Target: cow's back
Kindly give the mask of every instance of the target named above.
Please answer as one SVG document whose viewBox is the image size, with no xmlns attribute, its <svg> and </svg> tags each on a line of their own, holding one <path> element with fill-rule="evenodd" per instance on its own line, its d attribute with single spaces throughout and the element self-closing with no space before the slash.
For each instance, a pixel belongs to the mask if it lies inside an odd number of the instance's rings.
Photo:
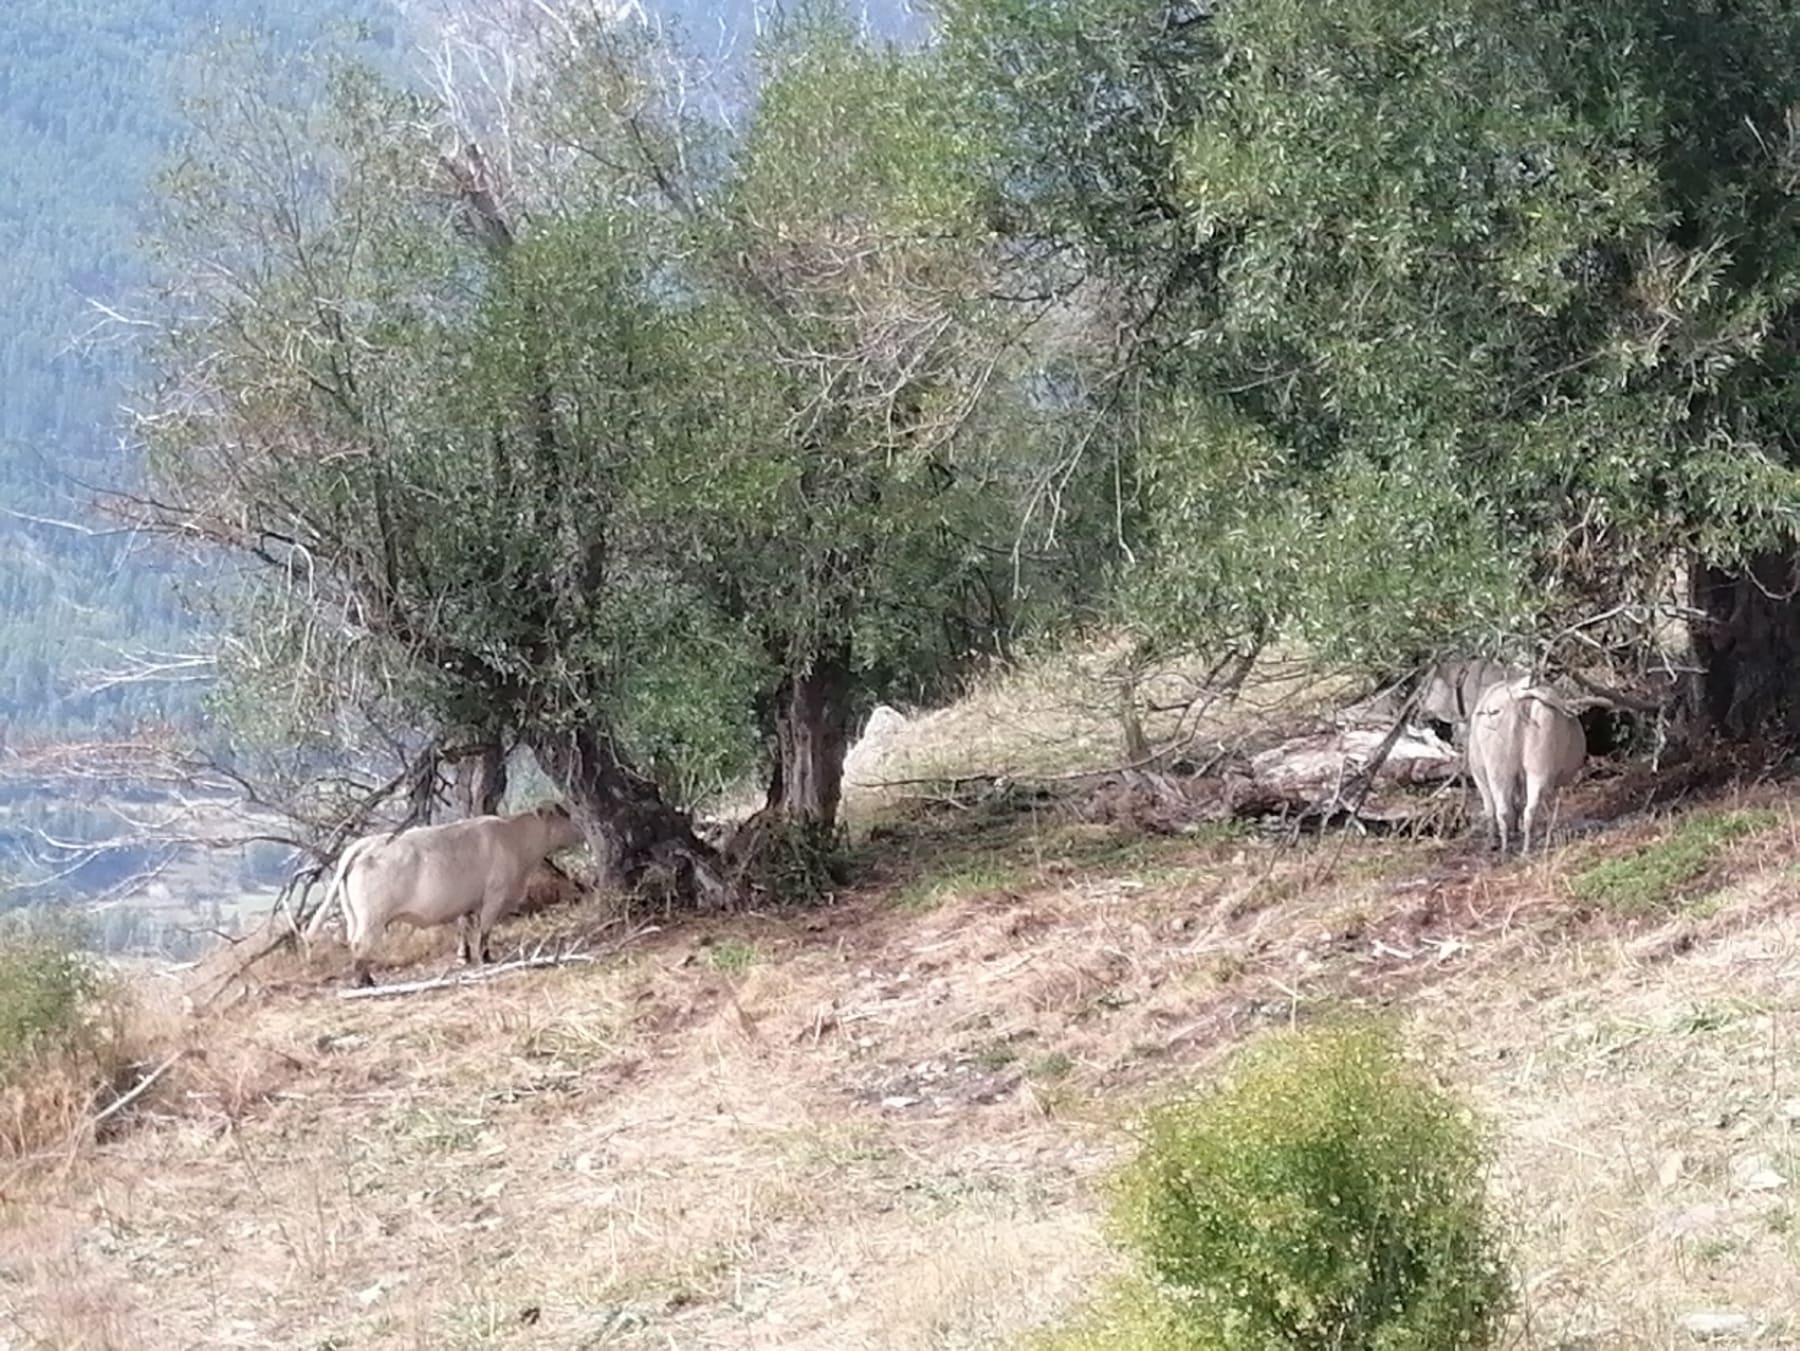
<svg viewBox="0 0 1800 1351">
<path fill-rule="evenodd" d="M 1511 677 L 1510 669 L 1497 662 L 1483 658 L 1447 660 L 1436 664 L 1428 671 L 1421 689 L 1419 708 L 1426 716 L 1455 725 L 1469 721 L 1487 691 Z"/>
<path fill-rule="evenodd" d="M 1539 687 L 1529 691 L 1521 703 L 1521 760 L 1526 773 L 1549 788 L 1559 788 L 1573 779 L 1585 761 L 1587 750 L 1585 732 L 1577 715 L 1549 690 Z"/>
<path fill-rule="evenodd" d="M 499 818 L 481 817 L 408 831 L 362 859 L 355 882 L 362 888 L 370 916 L 378 924 L 399 920 L 425 925 L 445 923 L 475 909 L 486 894 L 498 860 L 492 824 Z"/>
<path fill-rule="evenodd" d="M 1470 762 L 1480 772 L 1485 772 L 1491 780 L 1512 781 L 1522 770 L 1521 719 L 1520 715 L 1524 681 L 1499 681 L 1488 687 L 1477 702 L 1470 718 L 1467 740 Z"/>
</svg>

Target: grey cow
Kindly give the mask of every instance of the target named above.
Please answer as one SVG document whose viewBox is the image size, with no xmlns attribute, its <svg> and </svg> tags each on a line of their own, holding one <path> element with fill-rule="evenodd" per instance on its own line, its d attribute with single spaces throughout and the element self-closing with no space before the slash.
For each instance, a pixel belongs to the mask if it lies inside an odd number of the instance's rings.
<svg viewBox="0 0 1800 1351">
<path fill-rule="evenodd" d="M 1494 685 L 1515 677 L 1519 672 L 1501 663 L 1483 658 L 1455 658 L 1437 662 L 1426 672 L 1420 688 L 1418 707 L 1421 714 L 1440 722 L 1451 724 L 1459 740 L 1483 693 Z"/>
<path fill-rule="evenodd" d="M 1482 800 L 1484 814 L 1498 837 L 1501 854 L 1505 855 L 1515 819 L 1522 813 L 1521 853 L 1529 853 L 1534 827 L 1542 822 L 1546 806 L 1554 822 L 1556 794 L 1579 773 L 1587 754 L 1585 733 L 1575 710 L 1553 689 L 1524 675 L 1490 686 L 1481 696 L 1471 715 L 1467 743 L 1468 767 Z"/>
<path fill-rule="evenodd" d="M 531 872 L 552 852 L 582 842 L 582 834 L 562 804 L 548 804 L 512 817 L 484 816 L 411 830 L 395 836 L 377 835 L 361 838 L 343 852 L 326 896 L 305 932 L 310 942 L 341 893 L 355 983 L 370 984 L 369 955 L 388 925 L 396 921 L 420 928 L 458 922 L 462 928 L 461 947 L 465 961 L 488 960 L 487 939 L 490 928 L 520 904 Z"/>
</svg>

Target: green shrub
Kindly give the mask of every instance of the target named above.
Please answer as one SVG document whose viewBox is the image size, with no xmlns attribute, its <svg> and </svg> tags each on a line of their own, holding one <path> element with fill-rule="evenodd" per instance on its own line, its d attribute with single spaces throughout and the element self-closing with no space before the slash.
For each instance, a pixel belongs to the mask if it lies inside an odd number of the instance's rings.
<svg viewBox="0 0 1800 1351">
<path fill-rule="evenodd" d="M 1179 1348 L 1185 1351 L 1443 1351 L 1492 1346 L 1511 1303 L 1511 1281 L 1485 1197 L 1486 1148 L 1480 1130 L 1463 1109 L 1403 1061 L 1385 1031 L 1361 1024 L 1275 1037 L 1248 1054 L 1221 1085 L 1198 1100 L 1169 1105 L 1152 1113 L 1141 1152 L 1120 1176 L 1114 1232 L 1138 1262 L 1138 1276 L 1110 1291 L 1081 1327 L 1052 1341 L 1062 1348 Z"/>
<path fill-rule="evenodd" d="M 69 1141 L 101 1105 L 127 1086 L 142 1067 L 147 1031 L 122 987 L 79 947 L 80 928 L 63 917 L 29 917 L 13 914 L 0 927 L 0 1159 L 27 1156 L 50 1144 Z"/>
<path fill-rule="evenodd" d="M 746 876 L 780 903 L 804 905 L 818 902 L 829 896 L 844 880 L 844 840 L 842 830 L 818 822 L 767 817 L 755 823 L 756 838 L 747 845 L 732 844 L 744 862 Z"/>
<path fill-rule="evenodd" d="M 102 974 L 91 958 L 75 946 L 75 933 L 67 925 L 42 921 L 11 924 L 0 936 L 0 1080 L 9 1080 L 37 1064 L 46 1056 L 80 1051 L 93 1040 L 95 1007 L 104 992 Z"/>
<path fill-rule="evenodd" d="M 1631 854 L 1602 861 L 1570 878 L 1570 887 L 1576 898 L 1591 901 L 1626 915 L 1645 915 L 1668 909 L 1686 889 L 1706 874 L 1729 845 L 1737 839 L 1769 829 L 1779 823 L 1779 817 L 1768 809 L 1744 809 L 1713 813 L 1696 813 L 1686 816 L 1666 838 Z"/>
</svg>

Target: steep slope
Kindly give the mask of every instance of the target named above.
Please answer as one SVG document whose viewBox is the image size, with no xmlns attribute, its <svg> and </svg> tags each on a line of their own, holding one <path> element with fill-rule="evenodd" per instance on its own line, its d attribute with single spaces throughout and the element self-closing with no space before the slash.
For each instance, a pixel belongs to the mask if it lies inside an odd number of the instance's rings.
<svg viewBox="0 0 1800 1351">
<path fill-rule="evenodd" d="M 1156 840 L 1019 812 L 909 806 L 872 823 L 861 886 L 821 910 L 669 926 L 591 908 L 513 925 L 506 941 L 584 943 L 599 960 L 463 988 L 360 1003 L 337 998 L 341 952 L 277 970 L 197 1019 L 166 1015 L 191 1054 L 149 1110 L 65 1174 L 15 1174 L 0 1213 L 0 1309 L 35 1345 L 993 1347 L 1065 1314 L 1114 1260 L 1100 1238 L 1106 1168 L 1132 1146 L 1127 1128 L 1138 1105 L 1182 1089 L 1259 1031 L 1358 1005 L 1393 1009 L 1418 1052 L 1487 1111 L 1499 1134 L 1498 1189 L 1516 1222 L 1526 1308 L 1519 1346 L 1683 1347 L 1692 1314 L 1732 1313 L 1758 1346 L 1800 1345 L 1794 1214 L 1800 1069 L 1788 1045 L 1800 999 L 1800 923 L 1791 904 L 1800 825 L 1793 798 L 1766 789 L 1671 818 L 1624 823 L 1526 863 L 1495 864 L 1464 845 L 1333 838 L 1292 846 L 1229 830 Z M 444 934 L 389 940 L 390 981 L 447 965 L 452 941 Z"/>
</svg>

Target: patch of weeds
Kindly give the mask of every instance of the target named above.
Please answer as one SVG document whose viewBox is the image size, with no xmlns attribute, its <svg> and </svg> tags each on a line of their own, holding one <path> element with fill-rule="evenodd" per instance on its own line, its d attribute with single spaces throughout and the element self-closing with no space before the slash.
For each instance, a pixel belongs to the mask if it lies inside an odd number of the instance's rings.
<svg viewBox="0 0 1800 1351">
<path fill-rule="evenodd" d="M 1101 835 L 1067 830 L 1058 841 L 1040 843 L 1040 851 L 1047 860 L 1053 857 L 1073 867 L 1110 872 L 1128 873 L 1148 883 L 1187 875 L 1204 865 L 1192 857 L 1195 853 L 1248 839 L 1248 826 L 1235 820 L 1203 823 L 1192 832 L 1173 836 L 1148 836 L 1107 827 Z"/>
<path fill-rule="evenodd" d="M 406 1112 L 397 1124 L 396 1133 L 412 1145 L 415 1153 L 445 1153 L 463 1150 L 473 1146 L 485 1124 L 481 1119 L 460 1116 L 450 1112 L 431 1108 L 415 1108 Z"/>
<path fill-rule="evenodd" d="M 757 949 L 751 942 L 735 937 L 725 937 L 710 947 L 709 960 L 714 969 L 724 974 L 740 974 L 756 963 L 759 956 Z"/>
<path fill-rule="evenodd" d="M 733 848 L 745 862 L 746 877 L 783 903 L 805 905 L 826 899 L 850 877 L 851 859 L 843 830 L 815 822 L 765 818 L 756 818 L 749 827 L 754 837 L 739 845 L 734 839 Z"/>
<path fill-rule="evenodd" d="M 986 1043 L 976 1048 L 971 1055 L 971 1061 L 977 1067 L 988 1072 L 995 1072 L 1001 1070 L 1014 1063 L 1018 1058 L 1018 1050 L 1009 1039 L 1001 1039 Z"/>
<path fill-rule="evenodd" d="M 1765 1010 L 1753 1002 L 1741 1000 L 1710 1000 L 1693 1004 L 1676 1016 L 1673 1022 L 1673 1030 L 1679 1034 L 1696 1035 L 1720 1030 L 1744 1018 L 1753 1016 Z"/>
<path fill-rule="evenodd" d="M 1403 848 L 1400 840 L 1385 841 L 1383 849 L 1353 854 L 1342 860 L 1334 871 L 1340 881 L 1380 881 L 1410 870 L 1417 865 L 1413 851 Z"/>
<path fill-rule="evenodd" d="M 1109 1283 L 1073 1325 L 1039 1345 L 1092 1351 L 1146 1348 L 1354 1347 L 1483 1348 L 1498 1346 L 1515 1295 L 1500 1223 L 1485 1195 L 1491 1143 L 1482 1123 L 1407 1059 L 1383 1028 L 1349 1025 L 1262 1041 L 1204 1094 L 1155 1108 L 1138 1132 L 1141 1150 L 1116 1178 L 1112 1229 L 1134 1269 Z"/>
<path fill-rule="evenodd" d="M 1697 813 L 1687 816 L 1666 838 L 1629 855 L 1601 861 L 1569 877 L 1570 890 L 1579 899 L 1596 903 L 1623 915 L 1640 916 L 1667 911 L 1695 881 L 1703 876 L 1731 842 L 1773 827 L 1780 819 L 1774 811 L 1766 809 L 1744 809 L 1715 813 Z"/>
<path fill-rule="evenodd" d="M 135 1024 L 127 991 L 80 947 L 83 927 L 69 916 L 17 911 L 0 924 L 0 1157 L 28 1153 L 51 1140 L 60 1138 L 92 1112 L 95 1102 L 129 1090 L 148 1064 L 142 1029 Z"/>
<path fill-rule="evenodd" d="M 75 1052 L 89 1041 L 89 1013 L 103 993 L 103 979 L 97 964 L 75 948 L 73 936 L 44 925 L 18 928 L 0 940 L 0 1078 L 11 1079 L 29 1070 L 42 1055 Z"/>
<path fill-rule="evenodd" d="M 1739 1253 L 1741 1245 L 1737 1239 L 1726 1236 L 1714 1236 L 1697 1241 L 1694 1246 L 1694 1257 L 1702 1266 L 1716 1266 L 1724 1263 Z"/>
<path fill-rule="evenodd" d="M 1728 890 L 1719 890 L 1700 896 L 1681 907 L 1684 913 L 1696 919 L 1708 919 L 1722 911 L 1731 898 Z"/>
<path fill-rule="evenodd" d="M 1264 877 L 1256 881 L 1245 895 L 1234 904 L 1229 913 L 1230 918 L 1239 919 L 1299 898 L 1306 890 L 1306 879 L 1302 870 L 1297 869 L 1283 874 Z"/>
<path fill-rule="evenodd" d="M 822 1126 L 815 1130 L 796 1133 L 788 1145 L 801 1163 L 810 1166 L 822 1166 L 836 1170 L 859 1164 L 877 1164 L 892 1161 L 897 1152 L 882 1139 L 878 1132 L 859 1126 Z"/>
<path fill-rule="evenodd" d="M 1046 1083 L 1055 1083 L 1067 1077 L 1074 1067 L 1074 1063 L 1068 1055 L 1060 1051 L 1050 1051 L 1034 1058 L 1028 1067 L 1028 1076 L 1035 1081 Z"/>
<path fill-rule="evenodd" d="M 1023 878 L 1019 867 L 1001 860 L 977 858 L 952 871 L 925 875 L 913 880 L 894 893 L 893 905 L 902 910 L 916 913 L 930 910 L 950 899 L 1018 886 Z"/>
<path fill-rule="evenodd" d="M 1248 972 L 1248 964 L 1241 955 L 1234 953 L 1225 953 L 1197 963 L 1192 970 L 1191 977 L 1194 982 L 1225 987 L 1233 984 L 1243 978 Z"/>
</svg>

